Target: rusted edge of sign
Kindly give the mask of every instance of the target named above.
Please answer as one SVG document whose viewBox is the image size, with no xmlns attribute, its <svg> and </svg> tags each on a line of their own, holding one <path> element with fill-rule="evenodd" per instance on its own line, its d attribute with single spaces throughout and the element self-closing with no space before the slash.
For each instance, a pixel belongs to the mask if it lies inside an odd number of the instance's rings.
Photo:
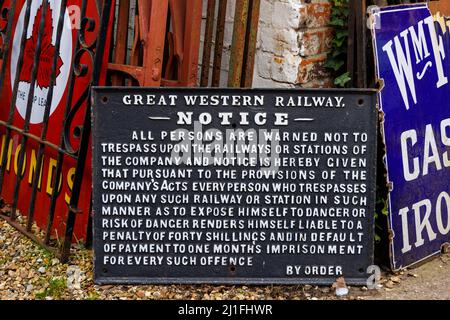
<svg viewBox="0 0 450 320">
<path fill-rule="evenodd" d="M 224 285 L 244 285 L 307 285 L 305 284 L 314 285 L 322 285 L 326 286 L 330 285 L 336 281 L 336 278 L 324 278 L 320 279 L 314 278 L 294 278 L 290 279 L 282 278 L 238 278 L 234 279 L 230 278 L 153 278 L 149 279 L 144 277 L 140 278 L 116 277 L 106 278 L 98 277 L 94 280 L 96 284 L 101 285 L 119 284 L 142 285 L 179 284 L 192 285 L 201 284 Z M 363 286 L 367 285 L 367 277 L 357 278 L 345 279 L 346 284 L 351 285 Z"/>
</svg>

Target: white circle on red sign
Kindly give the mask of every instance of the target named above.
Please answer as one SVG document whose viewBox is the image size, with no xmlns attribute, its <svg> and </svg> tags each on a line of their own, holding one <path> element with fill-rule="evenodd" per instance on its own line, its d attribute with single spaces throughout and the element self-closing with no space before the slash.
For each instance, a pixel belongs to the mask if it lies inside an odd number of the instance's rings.
<svg viewBox="0 0 450 320">
<path fill-rule="evenodd" d="M 36 78 L 34 95 L 30 120 L 30 124 L 38 124 L 43 122 L 48 91 L 50 86 L 50 81 L 53 61 L 54 57 L 58 22 L 61 3 L 56 0 L 49 0 L 41 42 L 41 53 L 39 59 L 39 66 Z M 25 120 L 28 97 L 30 89 L 35 50 L 37 43 L 39 27 L 43 11 L 43 0 L 33 0 L 31 5 L 30 18 L 27 30 L 27 35 L 24 50 L 24 56 L 19 79 L 16 106 L 18 112 Z M 56 79 L 50 111 L 50 116 L 56 110 L 64 94 L 69 77 L 72 59 L 72 33 L 70 17 L 66 8 L 59 53 L 56 70 Z M 26 7 L 26 2 L 21 11 L 16 27 L 14 35 L 11 60 L 10 74 L 12 86 L 14 84 L 20 50 L 20 44 L 23 30 Z"/>
</svg>

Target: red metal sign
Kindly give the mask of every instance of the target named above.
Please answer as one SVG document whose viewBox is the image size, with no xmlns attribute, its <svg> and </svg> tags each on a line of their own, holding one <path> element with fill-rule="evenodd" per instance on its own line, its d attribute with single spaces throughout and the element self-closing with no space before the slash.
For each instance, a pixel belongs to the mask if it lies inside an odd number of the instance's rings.
<svg viewBox="0 0 450 320">
<path fill-rule="evenodd" d="M 79 144 L 87 101 L 84 95 L 89 88 L 93 66 L 92 51 L 83 49 L 95 48 L 96 41 L 105 41 L 106 50 L 103 58 L 105 69 L 102 73 L 100 84 L 105 82 L 110 36 L 110 30 L 107 39 L 97 39 L 100 23 L 98 1 L 86 1 L 86 12 L 82 15 L 89 18 L 80 21 L 82 13 L 82 0 L 69 0 L 66 8 L 60 48 L 57 61 L 56 78 L 48 123 L 47 143 L 60 145 L 66 114 L 66 106 L 71 107 L 67 117 L 72 119 L 70 127 L 66 128 L 68 140 L 64 148 L 76 150 Z M 17 4 L 11 38 L 11 48 L 1 95 L 0 120 L 8 119 L 10 104 L 13 97 L 13 91 L 17 89 L 17 97 L 15 102 L 13 126 L 23 129 L 30 84 L 30 76 L 33 65 L 38 32 L 43 10 L 44 1 L 48 3 L 41 43 L 41 49 L 30 120 L 30 134 L 41 136 L 44 123 L 44 114 L 52 67 L 61 2 L 56 0 L 32 0 L 28 26 L 24 29 L 24 21 L 26 14 L 27 0 L 17 0 Z M 47 223 L 53 189 L 57 188 L 59 194 L 55 209 L 55 217 L 52 229 L 54 235 L 63 236 L 74 178 L 76 163 L 75 159 L 65 155 L 60 178 L 56 179 L 56 172 L 58 151 L 46 147 L 41 168 L 37 168 L 39 142 L 29 138 L 26 148 L 17 209 L 25 216 L 28 210 L 33 178 L 38 170 L 39 178 L 34 217 L 38 227 L 44 229 Z M 18 160 L 21 147 L 21 134 L 13 130 L 11 136 L 8 151 L 5 147 L 6 143 L 5 130 L 2 126 L 0 130 L 1 155 L 7 151 L 7 161 L 2 194 L 5 201 L 10 204 L 13 200 L 14 190 L 18 172 Z M 91 155 L 89 150 L 83 180 L 83 187 L 78 207 L 82 211 L 77 217 L 74 232 L 75 240 L 85 239 L 90 208 L 91 186 Z M 84 65 L 83 70 L 78 70 L 78 76 L 74 77 L 74 86 L 73 95 L 68 94 L 75 63 L 78 66 Z M 18 65 L 22 32 L 27 32 L 22 65 Z M 14 89 L 14 80 L 18 71 L 20 73 L 18 86 Z M 80 52 L 74 53 L 78 41 Z M 83 30 L 80 37 L 77 36 L 80 26 Z M 82 25 L 88 22 L 88 27 Z"/>
</svg>

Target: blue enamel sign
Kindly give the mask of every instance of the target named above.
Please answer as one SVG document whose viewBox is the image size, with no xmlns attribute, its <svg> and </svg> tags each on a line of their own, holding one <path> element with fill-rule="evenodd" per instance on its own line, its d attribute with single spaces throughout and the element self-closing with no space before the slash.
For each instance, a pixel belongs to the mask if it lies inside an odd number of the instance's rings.
<svg viewBox="0 0 450 320">
<path fill-rule="evenodd" d="M 406 267 L 440 252 L 441 246 L 450 241 L 450 71 L 450 20 L 439 15 L 433 16 L 425 3 L 417 5 L 399 6 L 376 9 L 372 12 L 374 41 L 378 77 L 384 81 L 384 86 L 380 94 L 380 108 L 384 114 L 383 128 L 386 150 L 386 163 L 390 188 L 389 201 L 390 226 L 392 233 L 391 250 L 392 268 L 396 270 Z"/>
</svg>

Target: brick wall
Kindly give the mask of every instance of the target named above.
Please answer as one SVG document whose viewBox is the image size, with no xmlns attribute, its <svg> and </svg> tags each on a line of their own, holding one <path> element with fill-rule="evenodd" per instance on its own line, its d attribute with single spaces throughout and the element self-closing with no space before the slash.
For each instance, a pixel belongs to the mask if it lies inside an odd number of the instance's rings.
<svg viewBox="0 0 450 320">
<path fill-rule="evenodd" d="M 331 11 L 331 6 L 328 0 L 261 0 L 261 15 L 258 36 L 258 48 L 254 80 L 254 87 L 268 86 L 272 85 L 282 87 L 317 87 L 330 86 L 332 83 L 328 73 L 323 67 L 327 57 L 327 53 L 330 49 L 333 35 L 333 29 L 328 27 Z"/>
<path fill-rule="evenodd" d="M 333 31 L 328 25 L 331 11 L 331 6 L 328 0 L 261 0 L 261 6 L 255 70 L 253 87 L 318 87 L 331 86 L 332 82 L 328 73 L 323 67 L 328 52 L 331 46 Z M 226 85 L 229 56 L 232 36 L 235 0 L 231 0 L 227 10 L 224 46 L 224 55 L 222 65 L 222 74 L 221 85 Z M 203 15 L 204 20 L 206 19 L 206 10 L 204 9 Z M 205 9 L 208 1 L 204 0 Z M 204 30 L 204 24 L 203 20 L 202 33 Z"/>
</svg>

